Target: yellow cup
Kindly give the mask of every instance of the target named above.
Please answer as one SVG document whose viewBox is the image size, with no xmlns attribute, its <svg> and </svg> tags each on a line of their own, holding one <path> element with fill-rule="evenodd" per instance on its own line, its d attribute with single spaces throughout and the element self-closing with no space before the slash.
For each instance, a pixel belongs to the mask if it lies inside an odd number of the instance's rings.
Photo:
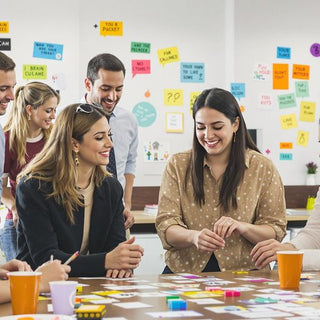
<svg viewBox="0 0 320 320">
<path fill-rule="evenodd" d="M 280 289 L 294 289 L 299 288 L 301 273 L 302 270 L 303 252 L 299 251 L 278 251 L 277 254 L 278 265 L 278 269 L 280 284 Z"/>
<path fill-rule="evenodd" d="M 39 286 L 40 282 L 41 272 L 33 272 L 17 271 L 15 272 L 9 272 L 10 288 L 11 297 L 12 311 L 14 315 L 19 314 L 35 314 L 37 311 L 37 307 L 39 292 Z"/>
</svg>

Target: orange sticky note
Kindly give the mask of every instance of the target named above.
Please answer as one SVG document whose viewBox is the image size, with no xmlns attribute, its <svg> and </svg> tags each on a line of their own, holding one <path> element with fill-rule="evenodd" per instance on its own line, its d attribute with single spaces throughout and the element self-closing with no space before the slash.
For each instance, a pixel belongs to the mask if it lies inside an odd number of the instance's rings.
<svg viewBox="0 0 320 320">
<path fill-rule="evenodd" d="M 278 89 L 285 90 L 289 89 L 289 75 L 288 64 L 273 64 L 273 89 Z"/>
<path fill-rule="evenodd" d="M 301 65 L 293 64 L 292 77 L 294 79 L 300 79 L 309 80 L 310 70 L 310 66 L 308 65 Z"/>
<path fill-rule="evenodd" d="M 280 142 L 280 149 L 292 149 L 293 147 L 293 143 L 291 142 Z"/>
</svg>

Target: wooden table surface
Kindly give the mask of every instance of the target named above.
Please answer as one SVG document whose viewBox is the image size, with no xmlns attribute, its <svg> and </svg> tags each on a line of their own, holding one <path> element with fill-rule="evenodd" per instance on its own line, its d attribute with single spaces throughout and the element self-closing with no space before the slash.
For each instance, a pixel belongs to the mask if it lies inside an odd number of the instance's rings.
<svg viewBox="0 0 320 320">
<path fill-rule="evenodd" d="M 217 305 L 210 304 L 205 306 L 196 304 L 192 302 L 188 301 L 189 297 L 183 296 L 180 293 L 181 298 L 187 301 L 187 309 L 199 312 L 204 316 L 192 318 L 190 319 L 240 319 L 241 317 L 227 313 L 217 314 L 211 311 L 205 310 L 204 307 L 213 306 L 227 306 L 233 305 L 250 307 L 240 300 L 252 299 L 257 290 L 263 288 L 269 288 L 280 289 L 278 284 L 273 285 L 256 282 L 249 282 L 241 280 L 235 278 L 252 277 L 261 277 L 278 281 L 278 276 L 277 271 L 264 272 L 258 271 L 253 271 L 246 274 L 237 274 L 230 272 L 208 273 L 202 273 L 201 276 L 215 275 L 218 278 L 233 281 L 234 283 L 224 286 L 223 289 L 230 287 L 236 287 L 242 285 L 255 285 L 254 290 L 250 291 L 242 292 L 240 297 L 227 298 L 220 296 L 214 298 L 223 302 L 223 304 Z M 142 302 L 150 305 L 153 307 L 134 309 L 124 309 L 112 304 L 106 304 L 107 313 L 103 317 L 123 317 L 129 320 L 131 319 L 136 320 L 153 319 L 145 313 L 149 312 L 169 311 L 167 306 L 165 297 L 137 297 L 117 299 L 121 302 Z M 88 284 L 89 286 L 83 287 L 83 294 L 88 294 L 93 291 L 110 290 L 101 286 L 101 284 L 124 285 L 151 285 L 158 283 L 169 283 L 174 284 L 173 280 L 163 279 L 161 274 L 152 276 L 141 276 L 137 277 L 138 281 L 134 283 L 126 281 L 113 281 L 106 279 L 92 279 L 88 280 L 78 279 L 79 283 Z M 313 283 L 309 280 L 301 281 L 299 291 L 304 292 L 317 291 L 319 287 L 317 283 Z M 167 290 L 173 290 L 168 288 L 156 286 L 154 285 L 154 289 L 122 290 L 126 292 L 151 292 Z M 0 316 L 11 315 L 11 303 L 0 305 Z M 48 301 L 39 301 L 38 308 L 38 314 L 48 313 L 47 308 Z M 320 298 L 318 303 L 308 303 L 308 307 L 320 308 Z M 320 272 L 314 272 L 314 279 L 320 279 Z M 205 284 L 201 283 L 200 288 L 204 290 Z M 179 319 L 177 318 L 169 318 L 172 319 Z"/>
</svg>

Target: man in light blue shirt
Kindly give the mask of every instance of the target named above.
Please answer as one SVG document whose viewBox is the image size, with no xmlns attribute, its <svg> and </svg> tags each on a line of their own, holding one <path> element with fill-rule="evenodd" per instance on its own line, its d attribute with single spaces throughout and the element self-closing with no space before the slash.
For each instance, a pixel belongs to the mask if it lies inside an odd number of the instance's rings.
<svg viewBox="0 0 320 320">
<path fill-rule="evenodd" d="M 123 187 L 124 193 L 124 205 L 125 229 L 130 228 L 134 222 L 134 218 L 131 212 L 131 203 L 133 184 L 135 175 L 138 141 L 138 126 L 135 116 L 130 112 L 123 108 L 117 106 L 122 94 L 125 75 L 125 68 L 122 62 L 112 54 L 104 53 L 94 57 L 89 61 L 87 69 L 87 76 L 85 79 L 85 87 L 87 92 L 84 98 L 81 102 L 85 102 L 100 106 L 105 110 L 109 117 L 109 122 L 111 130 L 115 156 L 117 178 Z"/>
</svg>

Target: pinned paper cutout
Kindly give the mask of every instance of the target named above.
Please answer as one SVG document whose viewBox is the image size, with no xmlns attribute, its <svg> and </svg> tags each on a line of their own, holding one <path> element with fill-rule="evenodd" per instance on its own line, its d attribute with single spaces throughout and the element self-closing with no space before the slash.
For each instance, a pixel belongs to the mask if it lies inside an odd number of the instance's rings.
<svg viewBox="0 0 320 320">
<path fill-rule="evenodd" d="M 282 129 L 289 129 L 296 128 L 297 126 L 297 122 L 296 115 L 294 114 L 290 114 L 286 115 L 280 116 L 280 120 Z"/>
<path fill-rule="evenodd" d="M 292 92 L 292 94 L 288 94 L 278 95 L 278 101 L 279 109 L 282 109 L 296 107 L 296 101 L 295 96 Z"/>
<path fill-rule="evenodd" d="M 301 65 L 293 64 L 292 78 L 295 79 L 299 79 L 308 80 L 309 78 L 310 66 L 308 65 Z"/>
<path fill-rule="evenodd" d="M 292 149 L 293 147 L 293 143 L 291 142 L 280 142 L 280 149 Z"/>
<path fill-rule="evenodd" d="M 38 58 L 54 60 L 62 60 L 63 56 L 63 45 L 59 44 L 46 43 L 40 42 L 34 42 L 33 53 L 33 57 Z"/>
<path fill-rule="evenodd" d="M 299 130 L 298 132 L 296 144 L 302 146 L 306 147 L 308 145 L 309 137 L 309 132 L 307 131 L 303 131 Z"/>
<path fill-rule="evenodd" d="M 239 99 L 243 97 L 245 97 L 245 83 L 231 83 L 230 88 L 231 86 L 231 92 L 235 97 Z"/>
<path fill-rule="evenodd" d="M 23 79 L 28 79 L 26 80 L 33 79 L 43 79 L 41 80 L 47 79 L 47 66 L 45 65 L 23 65 L 23 69 L 22 73 L 23 75 Z"/>
<path fill-rule="evenodd" d="M 138 124 L 141 127 L 147 127 L 152 125 L 156 119 L 157 114 L 156 110 L 154 106 L 147 102 L 141 102 L 134 106 L 134 107 L 132 111 L 135 116 L 136 116 Z"/>
<path fill-rule="evenodd" d="M 196 98 L 202 93 L 200 92 L 191 92 L 190 95 L 190 113 L 193 114 L 193 108 Z"/>
<path fill-rule="evenodd" d="M 10 51 L 11 49 L 11 39 L 9 38 L 0 38 L 0 51 Z"/>
<path fill-rule="evenodd" d="M 0 21 L 0 33 L 9 33 L 9 22 L 7 21 Z"/>
<path fill-rule="evenodd" d="M 157 50 L 158 57 L 159 61 L 159 63 L 163 65 L 163 66 L 168 63 L 177 62 L 180 60 L 179 55 L 178 48 L 176 47 L 172 47 L 168 48 L 162 49 Z"/>
<path fill-rule="evenodd" d="M 179 89 L 165 89 L 164 92 L 164 105 L 167 106 L 182 106 L 183 104 L 183 90 Z"/>
<path fill-rule="evenodd" d="M 277 47 L 277 58 L 282 59 L 291 59 L 291 48 L 287 47 Z"/>
<path fill-rule="evenodd" d="M 100 35 L 105 36 L 122 36 L 123 34 L 123 22 L 119 21 L 100 21 Z"/>
<path fill-rule="evenodd" d="M 180 68 L 180 81 L 183 82 L 187 82 L 200 83 L 204 82 L 205 78 L 205 67 L 204 63 L 181 63 Z"/>
<path fill-rule="evenodd" d="M 300 108 L 300 121 L 310 122 L 314 122 L 315 120 L 315 114 L 316 104 L 315 102 L 311 102 L 301 101 Z"/>
<path fill-rule="evenodd" d="M 280 160 L 293 160 L 293 154 L 291 153 L 280 153 Z"/>
<path fill-rule="evenodd" d="M 166 115 L 166 132 L 170 132 L 181 133 L 184 131 L 184 115 L 183 113 L 175 112 L 177 113 L 171 112 L 167 112 Z"/>
<path fill-rule="evenodd" d="M 285 90 L 289 89 L 289 73 L 288 64 L 273 64 L 273 89 L 276 89 Z"/>
<path fill-rule="evenodd" d="M 308 81 L 296 81 L 295 83 L 295 87 L 296 97 L 309 97 L 309 85 Z"/>
<path fill-rule="evenodd" d="M 310 53 L 315 57 L 319 57 L 320 55 L 320 45 L 319 43 L 315 43 L 311 45 L 310 49 Z"/>
<path fill-rule="evenodd" d="M 150 74 L 151 72 L 150 60 L 132 60 L 132 77 L 135 77 L 136 74 Z"/>
<path fill-rule="evenodd" d="M 138 53 L 150 53 L 151 45 L 150 43 L 138 42 L 131 42 L 131 52 Z"/>
</svg>

